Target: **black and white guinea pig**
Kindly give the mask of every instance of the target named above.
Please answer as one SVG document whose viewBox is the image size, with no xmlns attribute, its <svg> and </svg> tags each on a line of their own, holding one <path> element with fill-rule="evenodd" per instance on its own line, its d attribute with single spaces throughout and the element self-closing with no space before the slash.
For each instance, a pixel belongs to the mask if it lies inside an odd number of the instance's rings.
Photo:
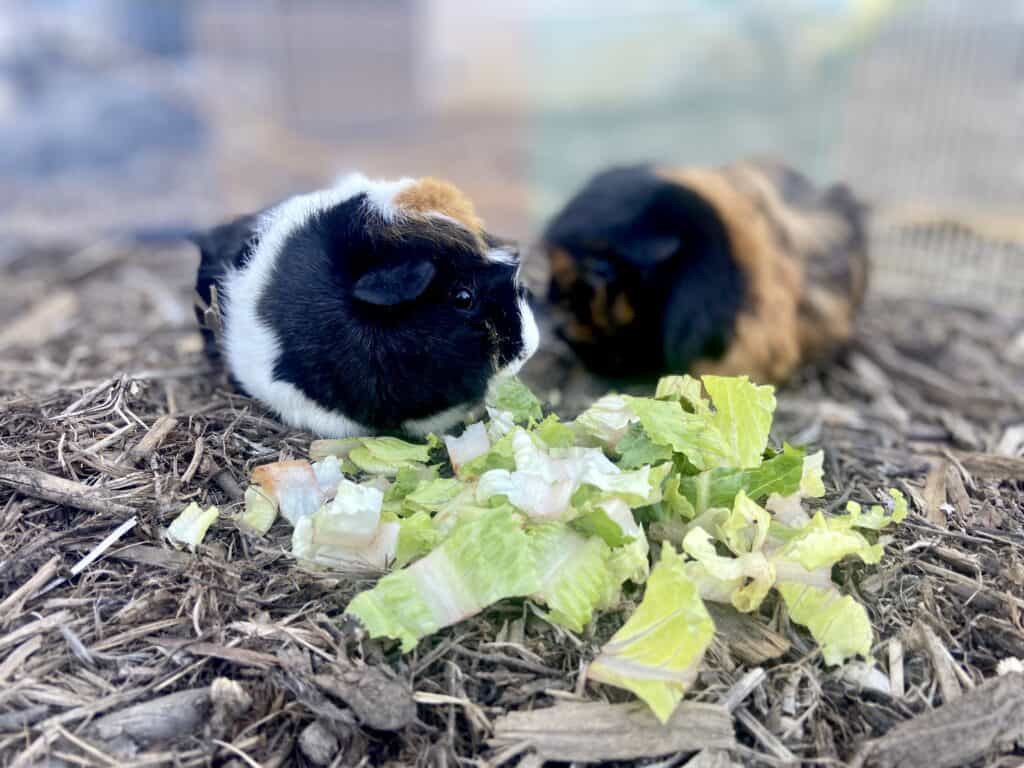
<svg viewBox="0 0 1024 768">
<path fill-rule="evenodd" d="M 538 347 L 538 329 L 520 278 L 518 249 L 486 232 L 470 201 L 450 183 L 432 178 L 377 181 L 355 173 L 340 178 L 331 188 L 293 197 L 257 214 L 241 217 L 194 238 L 201 252 L 196 289 L 206 308 L 197 309 L 201 324 L 215 306 L 220 330 L 203 328 L 207 354 L 223 360 L 237 389 L 269 406 L 285 423 L 331 437 L 390 432 L 420 435 L 453 427 L 480 401 L 493 377 L 516 373 Z"/>
<path fill-rule="evenodd" d="M 550 264 L 549 296 L 557 331 L 589 367 L 609 375 L 633 376 L 672 372 L 747 374 L 762 382 L 783 382 L 803 363 L 819 360 L 851 340 L 854 319 L 864 297 L 868 270 L 864 207 L 843 184 L 819 187 L 797 171 L 777 161 L 760 157 L 716 168 L 679 168 L 651 165 L 609 169 L 593 177 L 549 222 L 541 243 Z"/>
</svg>

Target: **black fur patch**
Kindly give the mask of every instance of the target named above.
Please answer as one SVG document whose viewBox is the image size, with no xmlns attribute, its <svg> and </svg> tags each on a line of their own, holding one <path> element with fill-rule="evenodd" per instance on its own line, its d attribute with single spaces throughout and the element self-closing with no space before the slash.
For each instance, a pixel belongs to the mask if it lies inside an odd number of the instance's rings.
<svg viewBox="0 0 1024 768">
<path fill-rule="evenodd" d="M 566 250 L 575 264 L 575 281 L 567 287 L 552 281 L 548 297 L 572 315 L 580 325 L 594 331 L 594 341 L 574 345 L 587 365 L 608 374 L 629 375 L 685 371 L 696 359 L 724 355 L 745 295 L 745 279 L 731 255 L 728 232 L 714 208 L 695 192 L 657 176 L 648 165 L 611 169 L 594 177 L 549 224 L 544 237 L 547 247 Z M 610 308 L 621 293 L 635 311 L 626 325 L 616 324 L 608 310 L 595 314 L 595 303 Z"/>
</svg>

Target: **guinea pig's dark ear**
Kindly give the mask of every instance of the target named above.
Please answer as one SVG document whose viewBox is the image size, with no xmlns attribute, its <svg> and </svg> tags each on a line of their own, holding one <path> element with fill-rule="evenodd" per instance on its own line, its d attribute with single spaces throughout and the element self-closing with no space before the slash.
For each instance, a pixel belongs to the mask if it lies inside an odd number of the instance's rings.
<svg viewBox="0 0 1024 768">
<path fill-rule="evenodd" d="M 667 260 L 675 254 L 681 246 L 681 240 L 678 236 L 670 235 L 663 236 L 649 235 L 629 239 L 619 244 L 619 251 L 632 263 L 640 267 L 652 266 Z"/>
<path fill-rule="evenodd" d="M 372 269 L 359 278 L 354 285 L 353 294 L 357 299 L 367 303 L 382 306 L 391 306 L 415 300 L 423 294 L 435 276 L 436 269 L 432 262 L 425 260 L 416 260 Z"/>
<path fill-rule="evenodd" d="M 208 230 L 190 233 L 189 239 L 200 249 L 203 264 L 209 268 L 217 267 L 222 268 L 229 266 L 240 267 L 248 260 L 256 241 L 258 213 L 237 218 Z"/>
</svg>

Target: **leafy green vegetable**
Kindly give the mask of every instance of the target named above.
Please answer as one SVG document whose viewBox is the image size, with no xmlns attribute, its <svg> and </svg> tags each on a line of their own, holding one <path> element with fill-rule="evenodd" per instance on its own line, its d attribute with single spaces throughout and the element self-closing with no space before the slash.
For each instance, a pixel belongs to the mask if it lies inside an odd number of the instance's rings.
<svg viewBox="0 0 1024 768">
<path fill-rule="evenodd" d="M 609 562 L 610 549 L 600 537 L 585 537 L 560 523 L 549 523 L 532 527 L 529 534 L 535 553 L 540 586 L 534 595 L 549 607 L 548 619 L 579 633 L 590 621 L 595 609 L 606 605 L 617 596 L 618 584 L 614 582 Z"/>
<path fill-rule="evenodd" d="M 722 465 L 729 455 L 730 450 L 718 428 L 708 416 L 689 413 L 684 410 L 678 401 L 627 397 L 626 402 L 629 408 L 638 418 L 645 432 L 654 443 L 668 447 L 681 454 L 699 470 L 709 469 Z"/>
<path fill-rule="evenodd" d="M 662 400 L 674 400 L 680 402 L 687 411 L 701 415 L 710 414 L 710 404 L 703 394 L 703 386 L 700 380 L 688 375 L 681 376 L 667 376 L 659 380 L 656 388 L 655 399 Z"/>
<path fill-rule="evenodd" d="M 609 449 L 615 450 L 618 442 L 624 438 L 630 428 L 630 424 L 637 421 L 637 417 L 629 407 L 626 398 L 616 395 L 606 395 L 595 402 L 585 411 L 576 418 L 575 423 L 583 433 Z"/>
<path fill-rule="evenodd" d="M 561 422 L 556 415 L 551 414 L 533 429 L 532 433 L 537 437 L 549 448 L 568 448 L 574 445 L 576 435 L 572 428 L 566 424 Z"/>
<path fill-rule="evenodd" d="M 695 585 L 686 572 L 682 558 L 667 544 L 663 546 L 661 558 L 650 574 L 643 599 L 634 613 L 604 647 L 588 668 L 587 675 L 590 679 L 630 690 L 647 703 L 662 723 L 666 723 L 686 690 L 697 677 L 700 664 L 713 636 L 714 626 Z"/>
<path fill-rule="evenodd" d="M 219 515 L 219 509 L 215 505 L 204 509 L 195 502 L 192 502 L 173 520 L 166 532 L 167 538 L 172 542 L 179 545 L 185 545 L 192 549 L 199 547 L 209 528 Z"/>
<path fill-rule="evenodd" d="M 401 641 L 403 651 L 410 651 L 422 637 L 469 617 L 503 598 L 533 594 L 540 589 L 534 549 L 513 509 L 505 504 L 458 523 L 447 537 L 432 551 L 411 565 L 385 575 L 372 589 L 359 594 L 348 605 L 346 612 L 359 618 L 371 637 L 390 637 Z"/>
<path fill-rule="evenodd" d="M 776 403 L 773 387 L 754 385 L 746 376 L 736 377 L 704 376 L 702 381 L 716 408 L 710 420 L 724 438 L 729 450 L 728 465 L 743 468 L 757 467 L 761 464 L 762 456 L 766 448 Z"/>
<path fill-rule="evenodd" d="M 399 521 L 399 528 L 395 554 L 394 567 L 400 568 L 429 551 L 440 542 L 442 536 L 436 527 L 430 513 L 423 511 L 419 511 Z"/>
<path fill-rule="evenodd" d="M 404 505 L 408 510 L 435 512 L 439 511 L 456 498 L 464 490 L 464 485 L 459 480 L 452 478 L 439 478 L 422 483 L 404 498 Z"/>
<path fill-rule="evenodd" d="M 526 424 L 532 421 L 540 421 L 543 416 L 541 403 L 531 391 L 517 378 L 513 376 L 499 378 L 492 386 L 488 394 L 487 401 L 488 405 L 498 410 L 511 413 L 515 423 Z"/>
<path fill-rule="evenodd" d="M 665 445 L 659 445 L 649 438 L 638 422 L 630 425 L 629 429 L 622 439 L 617 443 L 616 449 L 620 457 L 617 463 L 623 469 L 636 469 L 646 465 L 654 465 L 672 459 L 672 449 Z"/>
<path fill-rule="evenodd" d="M 466 462 L 461 467 L 458 474 L 460 479 L 471 480 L 479 477 L 488 471 L 495 469 L 511 470 L 515 468 L 515 461 L 513 453 L 513 434 L 509 432 L 492 444 L 489 450 L 484 454 Z"/>
<path fill-rule="evenodd" d="M 815 641 L 820 645 L 825 662 L 830 665 L 838 665 L 854 655 L 869 656 L 873 638 L 872 627 L 865 608 L 852 597 L 841 595 L 834 586 L 822 587 L 796 582 L 779 582 L 777 588 L 793 621 L 807 627 Z"/>
<path fill-rule="evenodd" d="M 699 513 L 713 507 L 731 507 L 738 492 L 743 491 L 753 500 L 762 500 L 774 493 L 784 496 L 800 491 L 804 470 L 805 460 L 803 452 L 786 444 L 782 452 L 755 468 L 743 469 L 722 467 L 710 470 L 695 476 L 680 476 L 680 491 Z"/>
<path fill-rule="evenodd" d="M 244 509 L 237 519 L 240 524 L 262 536 L 266 534 L 272 526 L 277 517 L 278 509 L 276 502 L 257 486 L 253 485 L 247 488 L 244 495 Z"/>
</svg>

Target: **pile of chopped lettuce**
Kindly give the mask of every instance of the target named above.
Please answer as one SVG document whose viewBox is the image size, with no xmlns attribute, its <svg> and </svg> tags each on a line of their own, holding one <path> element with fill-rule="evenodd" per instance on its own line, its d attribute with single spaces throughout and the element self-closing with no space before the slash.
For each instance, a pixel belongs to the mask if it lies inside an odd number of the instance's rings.
<svg viewBox="0 0 1024 768">
<path fill-rule="evenodd" d="M 783 602 L 791 620 L 811 633 L 828 665 L 871 653 L 872 627 L 864 607 L 832 582 L 832 567 L 847 557 L 877 564 L 883 553 L 878 532 L 906 516 L 906 501 L 897 490 L 866 511 L 852 501 L 838 517 L 805 508 L 805 500 L 823 497 L 823 455 L 787 445 L 778 450 L 768 446 L 775 401 L 773 389 L 741 377 L 663 378 L 653 398 L 607 395 L 570 423 L 546 414 L 537 398 L 515 378 L 503 379 L 488 395 L 486 420 L 469 425 L 458 435 L 431 436 L 423 445 L 388 437 L 313 441 L 309 461 L 285 461 L 256 468 L 238 524 L 262 535 L 281 514 L 293 527 L 292 552 L 301 563 L 335 569 L 387 571 L 374 587 L 354 597 L 345 612 L 359 619 L 371 637 L 395 639 L 406 652 L 426 636 L 508 599 L 532 600 L 550 622 L 580 633 L 600 611 L 618 608 L 625 589 L 643 594 L 637 608 L 589 665 L 589 679 L 631 690 L 665 722 L 695 678 L 716 629 L 704 602 L 729 603 L 741 612 L 757 612 L 767 600 Z"/>
</svg>

